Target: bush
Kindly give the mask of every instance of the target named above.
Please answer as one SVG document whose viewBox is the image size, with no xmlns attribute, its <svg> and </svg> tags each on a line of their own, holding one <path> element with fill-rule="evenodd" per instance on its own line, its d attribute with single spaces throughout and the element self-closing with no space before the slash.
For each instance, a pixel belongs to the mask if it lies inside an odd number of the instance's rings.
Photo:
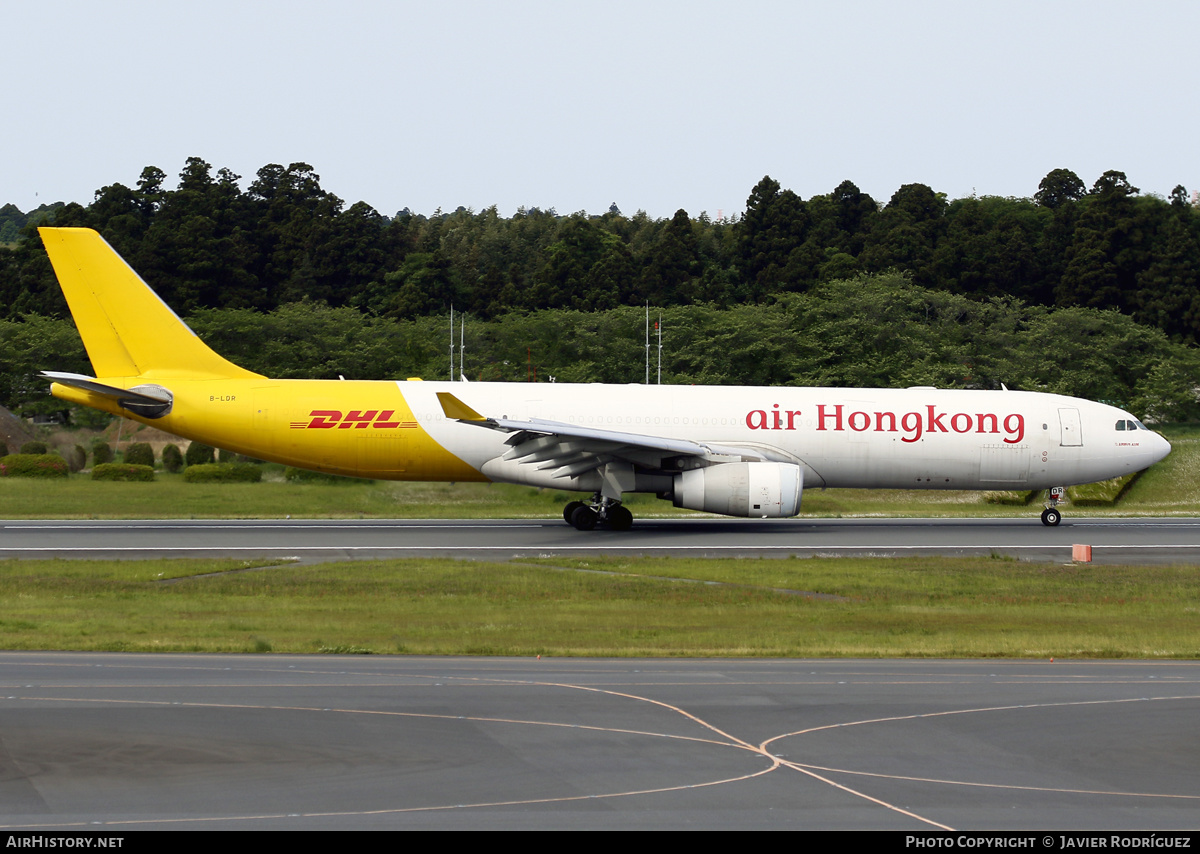
<svg viewBox="0 0 1200 854">
<path fill-rule="evenodd" d="M 100 439 L 95 439 L 92 444 L 93 465 L 109 463 L 113 462 L 113 453 L 111 448 L 107 443 Z"/>
<path fill-rule="evenodd" d="M 368 483 L 374 482 L 369 480 L 291 467 L 286 467 L 284 475 L 288 482 L 305 483 L 341 484 Z"/>
<path fill-rule="evenodd" d="M 106 463 L 92 467 L 92 480 L 113 481 L 154 482 L 154 471 L 152 466 L 138 464 L 118 463 Z"/>
<path fill-rule="evenodd" d="M 187 466 L 210 464 L 215 463 L 214 449 L 210 446 L 198 442 L 192 441 L 189 445 L 185 453 L 185 459 Z"/>
<path fill-rule="evenodd" d="M 8 456 L 8 449 L 6 443 L 0 441 L 0 457 Z"/>
<path fill-rule="evenodd" d="M 177 446 L 173 444 L 168 444 L 163 448 L 161 456 L 163 468 L 169 472 L 173 473 L 177 473 L 182 469 L 184 460 L 181 452 Z"/>
<path fill-rule="evenodd" d="M 46 454 L 13 454 L 0 458 L 0 477 L 25 477 L 46 478 L 67 477 L 69 473 L 69 468 L 65 460 L 56 455 Z"/>
<path fill-rule="evenodd" d="M 59 450 L 67 464 L 71 472 L 77 472 L 83 469 L 86 465 L 87 454 L 85 449 L 79 444 Z"/>
<path fill-rule="evenodd" d="M 217 461 L 221 463 L 233 463 L 237 461 L 238 455 L 234 452 L 224 449 L 219 449 L 217 452 Z"/>
<path fill-rule="evenodd" d="M 124 455 L 124 462 L 130 465 L 147 466 L 153 469 L 154 463 L 154 453 L 152 447 L 147 443 L 131 443 L 126 449 Z"/>
<path fill-rule="evenodd" d="M 24 443 L 20 449 L 20 454 L 25 455 L 46 455 L 48 451 L 47 445 L 43 442 L 34 440 Z"/>
<path fill-rule="evenodd" d="M 185 482 L 194 483 L 229 482 L 260 482 L 262 473 L 260 467 L 252 464 L 209 463 L 188 466 L 184 471 L 183 478 Z"/>
</svg>

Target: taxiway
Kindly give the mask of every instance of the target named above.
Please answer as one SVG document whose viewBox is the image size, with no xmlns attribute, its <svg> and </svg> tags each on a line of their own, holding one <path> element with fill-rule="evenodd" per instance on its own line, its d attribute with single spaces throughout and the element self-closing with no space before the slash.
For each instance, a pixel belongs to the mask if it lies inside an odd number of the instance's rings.
<svg viewBox="0 0 1200 854">
<path fill-rule="evenodd" d="M 1200 564 L 1200 518 L 1069 518 L 1058 528 L 1046 528 L 1036 519 L 829 519 L 745 520 L 711 518 L 688 519 L 640 519 L 629 532 L 580 532 L 558 520 L 326 520 L 0 521 L 0 557 L 294 557 L 313 562 L 365 558 L 440 556 L 504 559 L 537 555 L 601 554 L 723 556 L 892 556 L 914 554 L 965 555 L 1003 554 L 1026 560 L 1070 562 L 1074 543 L 1093 546 L 1093 561 L 1115 563 L 1183 562 Z"/>
</svg>

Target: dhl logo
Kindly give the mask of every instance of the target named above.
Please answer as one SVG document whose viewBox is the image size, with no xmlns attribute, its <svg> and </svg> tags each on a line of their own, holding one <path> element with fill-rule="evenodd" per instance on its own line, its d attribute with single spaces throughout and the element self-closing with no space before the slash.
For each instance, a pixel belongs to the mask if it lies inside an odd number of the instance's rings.
<svg viewBox="0 0 1200 854">
<path fill-rule="evenodd" d="M 344 417 L 340 411 L 332 410 L 314 410 L 310 412 L 311 420 L 291 422 L 291 429 L 348 429 L 352 428 L 363 429 L 370 427 L 381 429 L 394 429 L 417 428 L 417 421 L 393 421 L 394 410 L 380 411 L 376 410 L 360 411 L 356 410 L 348 412 Z"/>
</svg>

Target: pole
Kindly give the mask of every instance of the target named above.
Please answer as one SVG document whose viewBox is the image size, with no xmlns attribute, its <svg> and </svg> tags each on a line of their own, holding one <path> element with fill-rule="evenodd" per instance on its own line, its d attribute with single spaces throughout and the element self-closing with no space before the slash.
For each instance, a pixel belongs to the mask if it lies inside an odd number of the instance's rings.
<svg viewBox="0 0 1200 854">
<path fill-rule="evenodd" d="M 656 326 L 658 338 L 658 373 L 657 380 L 658 384 L 661 384 L 661 373 L 662 351 L 662 327 L 661 312 Z"/>
<path fill-rule="evenodd" d="M 649 328 L 649 304 L 647 300 L 646 306 L 645 325 L 645 384 L 649 385 L 649 357 L 650 353 Z"/>
</svg>

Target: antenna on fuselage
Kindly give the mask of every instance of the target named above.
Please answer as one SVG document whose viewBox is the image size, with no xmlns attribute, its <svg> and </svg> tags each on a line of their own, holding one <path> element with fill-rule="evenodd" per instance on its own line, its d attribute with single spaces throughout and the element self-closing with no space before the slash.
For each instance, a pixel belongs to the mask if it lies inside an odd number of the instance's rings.
<svg viewBox="0 0 1200 854">
<path fill-rule="evenodd" d="M 659 318 L 655 325 L 657 333 L 658 341 L 657 350 L 658 348 L 658 360 L 657 383 L 661 385 L 662 341 L 662 322 L 661 311 L 659 317 Z"/>
<path fill-rule="evenodd" d="M 645 384 L 649 385 L 649 360 L 650 350 L 649 327 L 649 303 L 648 300 L 646 304 L 645 325 Z"/>
<path fill-rule="evenodd" d="M 465 367 L 465 315 L 460 315 L 460 339 L 459 362 L 459 371 L 461 380 L 466 382 Z"/>
</svg>

